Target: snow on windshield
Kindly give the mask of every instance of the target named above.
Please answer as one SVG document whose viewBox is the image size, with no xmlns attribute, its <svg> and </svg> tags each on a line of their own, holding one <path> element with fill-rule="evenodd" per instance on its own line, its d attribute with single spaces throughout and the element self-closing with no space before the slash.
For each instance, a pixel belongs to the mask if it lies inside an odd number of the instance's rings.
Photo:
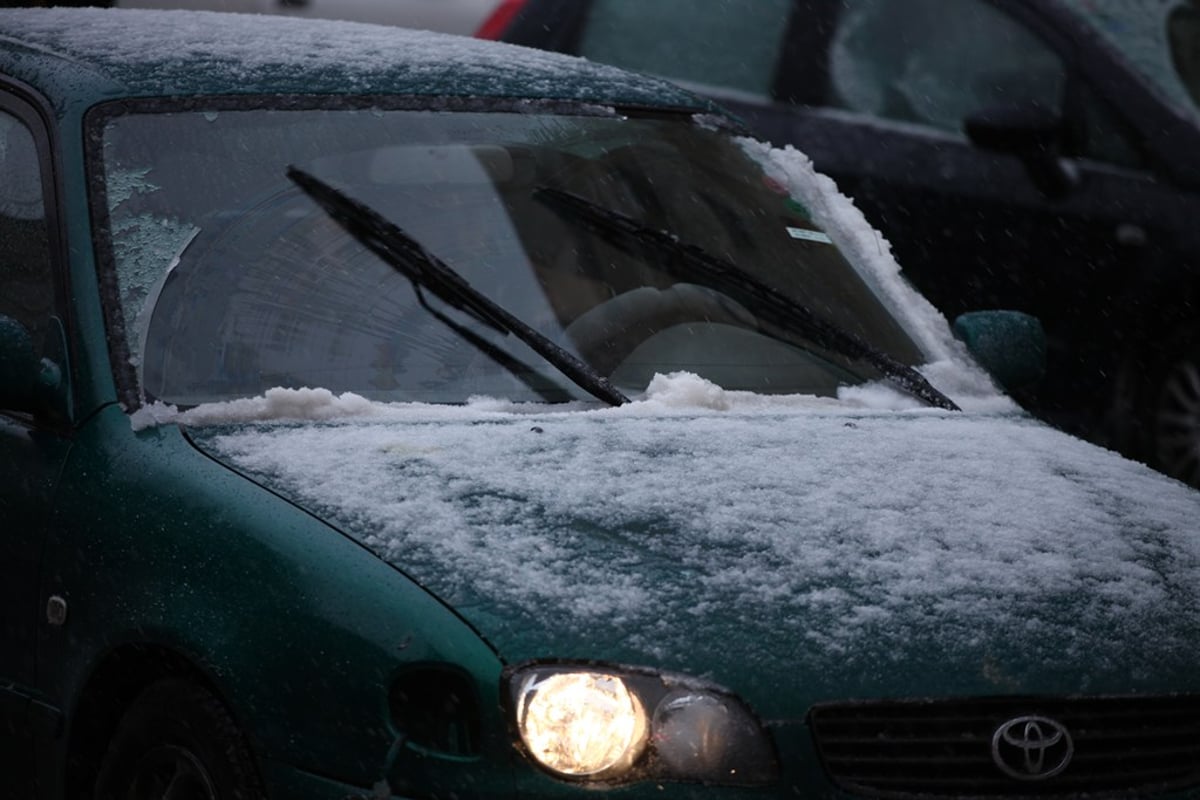
<svg viewBox="0 0 1200 800">
<path fill-rule="evenodd" d="M 944 316 L 906 281 L 887 241 L 870 223 L 850 198 L 840 192 L 832 179 L 816 171 L 810 158 L 790 145 L 780 148 L 749 138 L 741 140 L 745 151 L 809 210 L 818 226 L 823 229 L 930 360 L 920 370 L 931 383 L 965 409 L 979 406 L 980 402 L 994 408 L 998 395 L 990 380 L 966 352 L 964 345 L 954 338 Z"/>
<path fill-rule="evenodd" d="M 811 159 L 790 145 L 780 149 L 748 137 L 741 140 L 744 151 L 759 164 L 769 176 L 778 181 L 811 212 L 817 225 L 826 232 L 850 262 L 933 361 L 947 360 L 962 352 L 949 332 L 944 316 L 902 278 L 900 266 L 892 255 L 890 243 L 869 223 L 850 198 L 840 192 L 832 179 L 816 171 Z"/>
</svg>

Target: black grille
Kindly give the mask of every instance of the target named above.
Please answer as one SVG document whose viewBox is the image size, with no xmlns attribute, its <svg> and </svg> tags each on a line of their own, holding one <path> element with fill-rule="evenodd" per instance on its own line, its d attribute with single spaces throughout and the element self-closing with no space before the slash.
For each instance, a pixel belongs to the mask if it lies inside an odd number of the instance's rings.
<svg viewBox="0 0 1200 800">
<path fill-rule="evenodd" d="M 876 796 L 944 796 L 1047 797 L 1083 794 L 1125 794 L 1200 786 L 1200 696 L 1159 696 L 1151 697 L 1025 698 L 866 702 L 823 705 L 812 708 L 809 721 L 825 769 L 838 786 L 855 793 Z M 999 729 L 1008 732 L 994 748 Z"/>
</svg>

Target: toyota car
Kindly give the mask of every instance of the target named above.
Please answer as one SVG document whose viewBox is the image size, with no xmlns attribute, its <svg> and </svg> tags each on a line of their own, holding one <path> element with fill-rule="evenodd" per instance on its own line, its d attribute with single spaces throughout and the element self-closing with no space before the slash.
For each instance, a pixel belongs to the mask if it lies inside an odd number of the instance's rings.
<svg viewBox="0 0 1200 800">
<path fill-rule="evenodd" d="M 1002 391 L 1044 370 L 1045 339 L 1036 319 L 998 307 L 947 321 L 903 281 L 888 245 L 800 151 L 759 143 L 713 105 L 669 84 L 563 56 L 487 42 L 352 23 L 170 11 L 31 9 L 0 11 L 0 797 L 11 798 L 546 798 L 695 798 L 1196 796 L 1200 791 L 1200 492 L 1029 418 Z"/>
</svg>

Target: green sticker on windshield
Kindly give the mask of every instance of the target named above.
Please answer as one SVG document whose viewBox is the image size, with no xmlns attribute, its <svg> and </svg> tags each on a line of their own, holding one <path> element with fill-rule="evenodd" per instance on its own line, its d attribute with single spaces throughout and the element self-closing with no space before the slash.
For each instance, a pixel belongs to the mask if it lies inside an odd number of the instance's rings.
<svg viewBox="0 0 1200 800">
<path fill-rule="evenodd" d="M 809 209 L 800 202 L 789 196 L 785 201 L 785 205 L 788 210 L 801 216 L 805 219 L 811 221 L 813 217 Z"/>
</svg>

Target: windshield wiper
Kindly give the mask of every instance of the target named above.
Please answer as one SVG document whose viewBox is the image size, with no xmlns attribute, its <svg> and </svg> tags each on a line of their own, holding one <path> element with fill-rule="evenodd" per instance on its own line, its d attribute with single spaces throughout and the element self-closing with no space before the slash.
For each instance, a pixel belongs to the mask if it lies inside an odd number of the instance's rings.
<svg viewBox="0 0 1200 800">
<path fill-rule="evenodd" d="M 818 316 L 807 307 L 741 270 L 735 264 L 710 254 L 698 246 L 684 242 L 669 232 L 652 229 L 617 211 L 596 204 L 575 194 L 548 187 L 538 187 L 534 197 L 552 208 L 569 222 L 583 226 L 619 248 L 635 256 L 649 247 L 663 258 L 655 264 L 683 280 L 705 279 L 711 287 L 748 303 L 754 314 L 780 329 L 810 337 L 819 345 L 847 357 L 869 363 L 900 388 L 935 407 L 956 411 L 961 410 L 954 402 L 934 387 L 916 370 L 874 347 L 859 337 Z"/>
<path fill-rule="evenodd" d="M 506 334 L 513 334 L 578 386 L 599 399 L 614 406 L 629 402 L 628 398 L 587 364 L 492 301 L 473 287 L 458 273 L 421 245 L 417 240 L 368 206 L 293 165 L 287 169 L 287 177 L 309 196 L 336 222 L 358 241 L 411 281 L 424 306 L 421 289 L 425 289 L 445 303 Z M 451 323 L 460 333 L 467 330 Z M 478 338 L 468 338 L 477 345 Z"/>
</svg>

